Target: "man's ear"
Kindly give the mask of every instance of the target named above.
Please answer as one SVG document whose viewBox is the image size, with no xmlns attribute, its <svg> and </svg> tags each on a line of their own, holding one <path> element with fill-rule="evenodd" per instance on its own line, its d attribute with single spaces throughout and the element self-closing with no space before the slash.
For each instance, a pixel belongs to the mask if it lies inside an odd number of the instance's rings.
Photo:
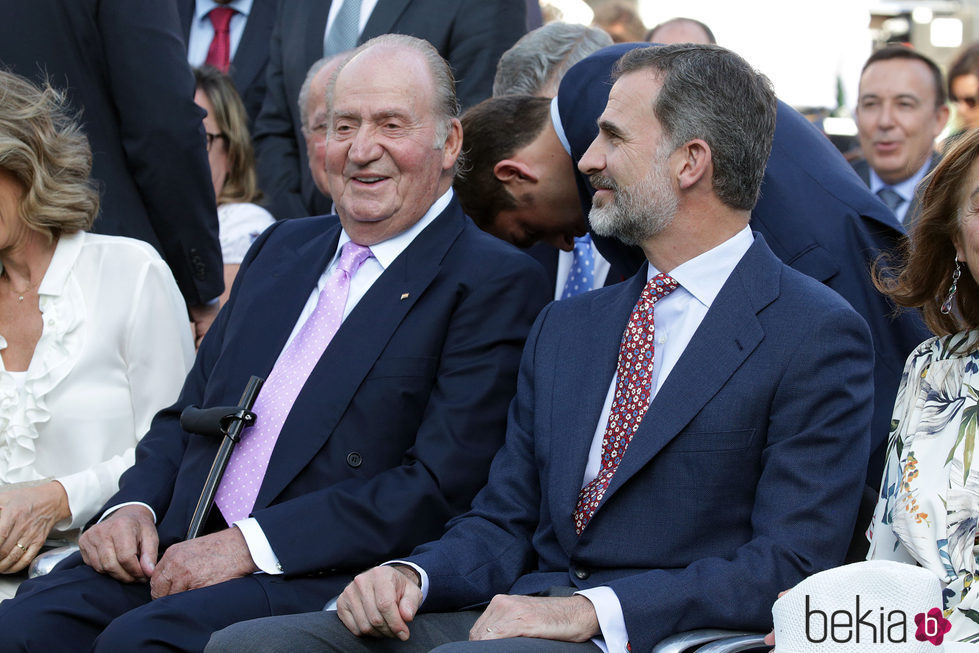
<svg viewBox="0 0 979 653">
<path fill-rule="evenodd" d="M 712 153 L 707 143 L 701 139 L 694 139 L 677 148 L 670 157 L 674 162 L 674 169 L 680 190 L 692 187 L 708 174 L 712 165 Z"/>
<path fill-rule="evenodd" d="M 463 133 L 461 123 L 458 119 L 454 118 L 449 123 L 448 133 L 444 144 L 442 148 L 443 152 L 443 170 L 450 170 L 456 164 L 462 148 L 463 142 Z"/>
<path fill-rule="evenodd" d="M 516 159 L 504 159 L 496 163 L 493 169 L 494 176 L 505 185 L 524 183 L 537 183 L 540 179 L 533 169 L 524 162 Z"/>
</svg>

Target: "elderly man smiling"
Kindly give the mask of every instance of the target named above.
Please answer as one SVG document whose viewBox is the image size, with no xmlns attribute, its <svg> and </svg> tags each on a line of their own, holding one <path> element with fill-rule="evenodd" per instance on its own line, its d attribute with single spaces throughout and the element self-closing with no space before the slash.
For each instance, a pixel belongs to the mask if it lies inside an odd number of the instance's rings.
<svg viewBox="0 0 979 653">
<path fill-rule="evenodd" d="M 464 510 L 486 479 L 490 459 L 503 441 L 506 407 L 513 394 L 520 350 L 532 321 L 549 296 L 542 269 L 526 255 L 477 229 L 457 205 L 450 187 L 462 139 L 450 69 L 429 44 L 411 37 L 387 35 L 366 43 L 341 70 L 326 102 L 332 111 L 324 150 L 328 182 L 339 216 L 283 221 L 267 230 L 245 258 L 229 300 L 203 344 L 177 404 L 158 415 L 136 453 L 137 464 L 122 476 L 119 489 L 81 539 L 82 559 L 71 559 L 47 576 L 25 583 L 19 596 L 0 605 L 0 650 L 60 650 L 93 646 L 98 651 L 201 650 L 214 630 L 244 619 L 318 609 L 352 578 L 354 571 L 408 552 L 418 543 L 437 537 L 448 519 Z M 203 536 L 182 542 L 218 443 L 180 430 L 178 415 L 183 406 L 233 405 L 252 374 L 267 377 L 253 409 L 258 418 L 233 453 Z"/>
</svg>

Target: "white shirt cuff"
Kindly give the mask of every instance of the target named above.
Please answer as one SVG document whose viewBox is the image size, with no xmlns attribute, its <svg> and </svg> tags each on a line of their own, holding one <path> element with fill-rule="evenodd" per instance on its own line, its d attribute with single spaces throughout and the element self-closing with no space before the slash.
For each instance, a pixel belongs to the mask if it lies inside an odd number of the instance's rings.
<svg viewBox="0 0 979 653">
<path fill-rule="evenodd" d="M 115 511 L 129 505 L 137 505 L 142 506 L 148 509 L 152 516 L 154 524 L 158 521 L 154 510 L 149 505 L 142 502 L 133 501 L 131 502 L 126 502 L 112 507 L 104 511 L 102 515 L 96 523 L 100 523 Z"/>
<path fill-rule="evenodd" d="M 404 560 L 392 560 L 382 563 L 382 565 L 389 565 L 400 564 L 410 567 L 419 574 L 421 585 L 422 599 L 418 606 L 423 604 L 427 597 L 429 590 L 429 578 L 426 572 L 422 568 L 415 564 Z"/>
<path fill-rule="evenodd" d="M 273 575 L 280 575 L 284 572 L 277 557 L 274 553 L 268 540 L 256 519 L 252 518 L 247 518 L 233 523 L 240 531 L 246 543 L 253 561 L 261 571 Z"/>
<path fill-rule="evenodd" d="M 603 639 L 593 637 L 592 642 L 598 646 L 607 653 L 626 653 L 629 641 L 621 605 L 615 593 L 611 588 L 602 586 L 574 592 L 585 597 L 594 605 Z"/>
</svg>

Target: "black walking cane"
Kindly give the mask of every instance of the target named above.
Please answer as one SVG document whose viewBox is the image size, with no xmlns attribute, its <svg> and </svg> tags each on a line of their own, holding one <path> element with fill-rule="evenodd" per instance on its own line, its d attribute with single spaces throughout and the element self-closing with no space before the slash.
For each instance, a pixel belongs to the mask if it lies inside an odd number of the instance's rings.
<svg viewBox="0 0 979 653">
<path fill-rule="evenodd" d="M 187 540 L 196 538 L 211 509 L 214 497 L 234 448 L 240 439 L 243 428 L 254 424 L 255 414 L 250 411 L 264 381 L 261 377 L 251 376 L 237 406 L 202 409 L 195 406 L 189 406 L 182 411 L 180 418 L 180 425 L 185 431 L 202 435 L 223 438 L 206 480 L 187 533 Z"/>
</svg>

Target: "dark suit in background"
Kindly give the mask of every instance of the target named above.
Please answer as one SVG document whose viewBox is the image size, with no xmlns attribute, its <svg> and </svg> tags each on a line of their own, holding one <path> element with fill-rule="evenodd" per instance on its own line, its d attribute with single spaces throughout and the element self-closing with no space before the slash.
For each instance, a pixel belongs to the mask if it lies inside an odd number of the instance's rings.
<svg viewBox="0 0 979 653">
<path fill-rule="evenodd" d="M 331 2 L 327 0 L 292 0 L 281 4 L 271 43 L 266 96 L 254 133 L 260 185 L 268 197 L 270 211 L 279 219 L 326 213 L 331 210 L 331 201 L 317 190 L 308 169 L 308 162 L 297 101 L 300 89 L 310 66 L 323 56 L 323 40 Z M 498 58 L 525 33 L 525 0 L 379 0 L 357 42 L 362 43 L 377 35 L 388 33 L 407 34 L 428 40 L 450 64 L 457 82 L 457 95 L 464 108 L 490 96 Z"/>
<path fill-rule="evenodd" d="M 218 224 L 201 120 L 203 113 L 193 102 L 194 81 L 187 64 L 174 4 L 157 0 L 35 0 L 30 2 L 0 0 L 0 63 L 17 73 L 65 90 L 71 107 L 78 112 L 94 154 L 92 177 L 101 185 L 101 212 L 94 225 L 94 232 L 138 238 L 156 247 L 168 263 L 188 305 L 200 304 L 219 296 L 223 288 L 222 259 L 218 239 Z"/>
<path fill-rule="evenodd" d="M 381 275 L 344 321 L 307 380 L 282 428 L 252 512 L 281 564 L 284 576 L 256 574 L 149 602 L 148 584 L 124 585 L 76 561 L 21 586 L 23 596 L 0 605 L 0 649 L 58 650 L 67 642 L 90 642 L 108 620 L 129 609 L 98 640 L 105 650 L 146 650 L 161 641 L 181 650 L 201 650 L 212 631 L 243 619 L 319 609 L 363 568 L 408 552 L 417 544 L 439 536 L 447 519 L 465 510 L 486 479 L 490 460 L 503 441 L 507 406 L 513 394 L 521 348 L 534 318 L 549 296 L 542 272 L 528 256 L 476 228 L 454 200 Z M 262 234 L 243 263 L 230 298 L 205 339 L 177 404 L 159 414 L 138 447 L 136 464 L 121 477 L 120 490 L 105 506 L 132 501 L 146 502 L 156 513 L 161 549 L 183 539 L 219 441 L 185 433 L 177 420 L 183 406 L 235 405 L 250 375 L 267 377 L 313 288 L 335 252 L 341 227 L 335 218 L 320 217 L 280 222 Z"/>
<path fill-rule="evenodd" d="M 250 131 L 254 131 L 254 122 L 260 110 L 266 91 L 266 70 L 269 57 L 269 46 L 276 15 L 277 0 L 254 0 L 240 41 L 231 61 L 229 73 L 244 104 L 248 115 Z M 190 29 L 195 10 L 195 0 L 176 0 L 185 45 L 189 40 Z"/>
<path fill-rule="evenodd" d="M 929 334 L 917 313 L 904 310 L 895 317 L 895 306 L 871 284 L 870 267 L 882 253 L 895 252 L 905 235 L 891 212 L 865 187 L 830 141 L 797 112 L 780 101 L 772 150 L 765 172 L 760 198 L 752 213 L 751 228 L 764 236 L 773 253 L 789 266 L 812 277 L 840 293 L 869 324 L 875 349 L 874 406 L 867 483 L 875 487 L 879 485 L 893 406 L 906 357 Z M 607 102 L 612 66 L 625 51 L 644 45 L 622 44 L 606 48 L 572 67 L 563 79 L 558 96 L 559 114 L 575 160 L 579 161 L 598 132 L 596 121 Z M 645 261 L 641 250 L 592 234 L 604 257 L 634 271 Z M 579 172 L 578 183 L 585 215 L 590 211 L 593 188 Z"/>
</svg>

